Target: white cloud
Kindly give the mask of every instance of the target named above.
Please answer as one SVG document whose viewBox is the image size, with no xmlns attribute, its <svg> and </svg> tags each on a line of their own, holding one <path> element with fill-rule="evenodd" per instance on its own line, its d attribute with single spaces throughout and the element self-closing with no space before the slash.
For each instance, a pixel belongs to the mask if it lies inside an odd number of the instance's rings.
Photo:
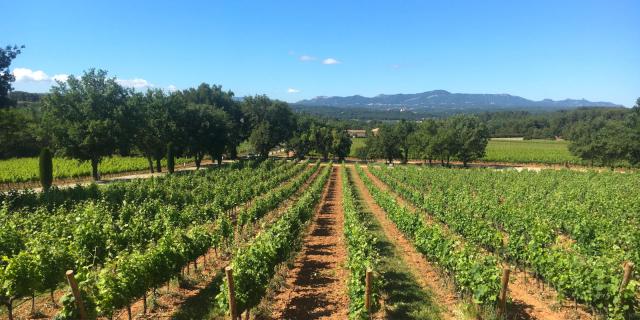
<svg viewBox="0 0 640 320">
<path fill-rule="evenodd" d="M 316 57 L 311 56 L 307 55 L 303 55 L 299 57 L 299 60 L 302 61 L 312 61 L 316 60 Z"/>
<path fill-rule="evenodd" d="M 50 78 L 54 81 L 67 82 L 69 75 L 65 74 L 57 74 Z"/>
<path fill-rule="evenodd" d="M 49 81 L 49 76 L 41 70 L 34 71 L 30 69 L 26 68 L 15 68 L 12 72 L 16 79 L 16 81 L 22 82 L 25 81 Z"/>
<path fill-rule="evenodd" d="M 300 90 L 292 88 L 288 88 L 287 92 L 291 94 L 299 93 L 300 91 Z"/>
<path fill-rule="evenodd" d="M 16 79 L 16 82 L 21 83 L 27 83 L 25 82 L 34 83 L 47 83 L 52 84 L 56 81 L 66 82 L 68 78 L 68 74 L 57 74 L 51 77 L 41 70 L 34 70 L 27 68 L 15 68 L 12 72 Z"/>
<path fill-rule="evenodd" d="M 170 92 L 174 92 L 178 90 L 178 88 L 174 85 L 172 84 L 168 86 L 167 89 Z"/>
<path fill-rule="evenodd" d="M 322 63 L 326 65 L 331 65 L 338 64 L 341 62 L 333 58 L 327 58 L 322 61 Z"/>
<path fill-rule="evenodd" d="M 122 86 L 137 89 L 143 89 L 152 87 L 155 86 L 147 81 L 147 80 L 139 78 L 135 78 L 133 79 L 116 79 L 116 82 Z"/>
</svg>

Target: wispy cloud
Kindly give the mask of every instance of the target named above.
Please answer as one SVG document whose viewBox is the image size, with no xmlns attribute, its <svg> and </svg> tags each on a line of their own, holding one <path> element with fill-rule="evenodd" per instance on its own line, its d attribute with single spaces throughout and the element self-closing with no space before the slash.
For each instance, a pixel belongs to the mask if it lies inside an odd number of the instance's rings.
<svg viewBox="0 0 640 320">
<path fill-rule="evenodd" d="M 167 86 L 167 90 L 170 92 L 174 92 L 178 90 L 178 89 L 175 85 L 171 84 L 172 85 Z"/>
<path fill-rule="evenodd" d="M 16 82 L 49 82 L 53 83 L 55 81 L 59 81 L 66 82 L 69 76 L 65 74 L 57 74 L 51 77 L 41 70 L 34 70 L 27 68 L 15 68 L 12 72 L 16 79 Z"/>
<path fill-rule="evenodd" d="M 288 88 L 287 92 L 291 94 L 299 93 L 300 91 L 300 90 L 292 88 Z"/>
<path fill-rule="evenodd" d="M 317 59 L 318 58 L 311 56 L 307 55 L 303 55 L 299 57 L 299 60 L 302 61 L 313 61 Z"/>
<path fill-rule="evenodd" d="M 323 60 L 322 63 L 326 65 L 332 65 L 341 63 L 341 62 L 333 58 L 327 58 Z"/>
</svg>

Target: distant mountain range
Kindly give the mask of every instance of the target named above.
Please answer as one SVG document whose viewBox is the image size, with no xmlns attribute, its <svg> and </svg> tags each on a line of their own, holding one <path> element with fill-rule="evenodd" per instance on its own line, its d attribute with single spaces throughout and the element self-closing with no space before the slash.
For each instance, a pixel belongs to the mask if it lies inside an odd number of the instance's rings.
<svg viewBox="0 0 640 320">
<path fill-rule="evenodd" d="M 376 109 L 405 109 L 410 110 L 433 109 L 455 109 L 459 110 L 470 109 L 499 109 L 512 108 L 523 109 L 527 108 L 556 109 L 570 109 L 580 107 L 619 107 L 621 106 L 610 102 L 594 102 L 583 99 L 578 100 L 568 99 L 555 101 L 550 99 L 535 101 L 507 94 L 479 94 L 453 93 L 443 90 L 436 90 L 413 94 L 393 94 L 389 95 L 383 94 L 372 97 L 366 97 L 358 95 L 342 97 L 337 96 L 329 97 L 323 96 L 300 101 L 295 104 L 302 106 L 354 107 L 364 107 Z"/>
</svg>

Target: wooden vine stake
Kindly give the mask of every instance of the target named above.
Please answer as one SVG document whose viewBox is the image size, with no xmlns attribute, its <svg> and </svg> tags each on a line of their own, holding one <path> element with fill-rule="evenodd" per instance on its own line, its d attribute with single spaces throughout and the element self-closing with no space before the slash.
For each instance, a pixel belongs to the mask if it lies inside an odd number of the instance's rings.
<svg viewBox="0 0 640 320">
<path fill-rule="evenodd" d="M 631 279 L 631 276 L 634 268 L 634 264 L 631 262 L 626 262 L 623 267 L 624 271 L 623 278 L 620 287 L 620 292 L 623 292 L 626 288 Z"/>
<path fill-rule="evenodd" d="M 365 307 L 367 311 L 367 312 L 370 316 L 371 310 L 371 306 L 372 276 L 372 272 L 371 268 L 366 270 L 365 285 Z"/>
<path fill-rule="evenodd" d="M 503 271 L 501 282 L 501 290 L 498 299 L 498 306 L 497 315 L 499 319 L 506 318 L 506 306 L 508 287 L 510 270 L 507 266 Z"/>
<path fill-rule="evenodd" d="M 66 273 L 66 277 L 70 286 L 72 290 L 72 293 L 74 297 L 76 305 L 79 310 L 80 316 L 80 320 L 87 320 L 88 318 L 84 306 L 78 285 L 75 279 L 73 270 L 68 270 Z"/>
<path fill-rule="evenodd" d="M 228 287 L 229 306 L 229 310 L 231 317 L 232 320 L 236 320 L 237 318 L 237 314 L 235 296 L 233 277 L 233 270 L 231 266 L 227 266 L 225 269 L 226 278 Z"/>
</svg>

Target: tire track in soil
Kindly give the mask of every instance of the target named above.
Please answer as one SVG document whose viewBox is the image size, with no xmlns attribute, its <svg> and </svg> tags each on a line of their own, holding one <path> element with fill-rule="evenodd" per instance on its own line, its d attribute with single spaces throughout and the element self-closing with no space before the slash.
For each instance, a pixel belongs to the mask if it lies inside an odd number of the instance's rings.
<svg viewBox="0 0 640 320">
<path fill-rule="evenodd" d="M 532 283 L 533 275 L 527 272 L 528 281 L 524 281 L 524 272 L 512 272 L 509 280 L 508 295 L 510 301 L 507 307 L 507 319 L 526 319 L 555 320 L 570 319 L 575 320 L 590 319 L 593 317 L 582 307 L 575 309 L 570 307 L 571 303 L 565 300 L 560 304 L 558 302 L 558 295 L 553 289 L 542 290 L 534 283 Z M 394 195 L 400 205 L 402 204 L 414 211 L 422 213 L 427 215 L 429 221 L 436 223 L 440 223 L 434 221 L 432 216 L 407 201 L 400 195 L 394 191 L 390 191 L 390 187 L 383 182 L 371 173 L 368 167 L 362 166 L 364 171 L 377 187 Z M 512 271 L 519 271 L 514 266 L 510 266 Z M 447 227 L 446 224 L 441 224 Z"/>
<path fill-rule="evenodd" d="M 395 225 L 392 221 L 388 219 L 385 212 L 375 201 L 362 180 L 353 167 L 351 167 L 353 180 L 360 196 L 382 228 L 388 239 L 402 254 L 406 263 L 416 279 L 418 283 L 424 290 L 432 292 L 434 296 L 433 300 L 437 302 L 441 309 L 441 318 L 447 320 L 459 319 L 463 318 L 461 302 L 457 298 L 454 288 L 441 277 L 436 268 L 429 263 L 422 254 L 417 251 L 413 245 Z"/>
<path fill-rule="evenodd" d="M 348 300 L 346 286 L 347 272 L 344 265 L 346 261 L 346 250 L 343 233 L 344 216 L 341 203 L 342 195 L 342 180 L 335 166 L 333 167 L 328 185 L 321 204 L 310 227 L 310 232 L 304 238 L 302 251 L 295 260 L 294 266 L 287 275 L 283 289 L 275 296 L 272 306 L 272 319 L 348 319 Z"/>
</svg>

